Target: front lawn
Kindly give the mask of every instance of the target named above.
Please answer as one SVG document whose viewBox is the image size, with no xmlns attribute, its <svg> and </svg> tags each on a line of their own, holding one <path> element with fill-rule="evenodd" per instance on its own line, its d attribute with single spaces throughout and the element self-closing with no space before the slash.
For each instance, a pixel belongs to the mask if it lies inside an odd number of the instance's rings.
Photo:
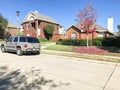
<svg viewBox="0 0 120 90">
<path fill-rule="evenodd" d="M 61 51 L 72 52 L 72 50 L 73 46 L 60 45 L 52 45 L 46 48 L 48 50 L 52 50 Z"/>
<path fill-rule="evenodd" d="M 44 51 L 43 49 L 43 53 L 52 54 L 66 56 L 72 57 L 83 58 L 97 60 L 109 61 L 116 62 L 120 62 L 120 48 L 112 47 L 93 47 L 95 46 L 89 47 L 84 47 L 86 46 L 82 47 L 71 46 L 61 45 L 52 45 L 44 49 L 47 50 L 53 50 L 51 51 Z M 54 51 L 65 51 L 66 53 L 62 52 L 51 52 Z M 68 52 L 72 52 L 71 53 L 67 53 Z"/>
<path fill-rule="evenodd" d="M 48 50 L 62 51 L 70 52 L 81 53 L 88 54 L 92 54 L 96 55 L 94 54 L 99 55 L 111 55 L 109 56 L 113 55 L 111 56 L 116 56 L 120 57 L 120 48 L 114 47 L 97 47 L 93 46 L 87 47 L 86 46 L 80 47 L 73 46 L 59 45 L 52 45 L 46 48 Z"/>
</svg>

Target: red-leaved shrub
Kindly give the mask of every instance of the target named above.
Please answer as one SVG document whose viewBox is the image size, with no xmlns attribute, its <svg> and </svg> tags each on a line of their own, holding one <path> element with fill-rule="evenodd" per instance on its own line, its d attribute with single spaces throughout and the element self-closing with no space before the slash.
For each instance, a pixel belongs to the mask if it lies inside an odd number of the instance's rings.
<svg viewBox="0 0 120 90">
<path fill-rule="evenodd" d="M 108 53 L 108 51 L 101 48 L 92 46 L 93 47 L 89 47 L 83 46 L 85 47 L 73 47 L 73 52 L 79 53 L 90 54 L 104 54 Z"/>
</svg>

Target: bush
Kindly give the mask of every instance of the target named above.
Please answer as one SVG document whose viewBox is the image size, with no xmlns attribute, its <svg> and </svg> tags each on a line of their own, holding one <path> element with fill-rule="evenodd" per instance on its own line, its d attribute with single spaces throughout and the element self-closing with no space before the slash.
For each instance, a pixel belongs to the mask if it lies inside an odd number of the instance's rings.
<svg viewBox="0 0 120 90">
<path fill-rule="evenodd" d="M 49 38 L 50 40 L 53 34 L 54 29 L 54 25 L 52 24 L 48 24 L 50 25 L 46 25 L 44 28 L 45 37 L 49 40 Z"/>
<path fill-rule="evenodd" d="M 96 46 L 102 46 L 103 38 L 104 37 L 99 37 L 101 38 L 97 38 L 93 39 L 93 45 Z"/>
<path fill-rule="evenodd" d="M 93 45 L 96 46 L 105 46 L 110 47 L 108 46 L 112 47 L 110 46 L 115 47 L 120 47 L 120 37 L 106 37 L 104 38 L 97 38 L 93 39 Z M 65 40 L 60 40 L 56 43 L 58 44 L 65 45 L 78 46 L 86 46 L 87 44 L 87 40 L 85 39 L 63 39 Z M 89 46 L 92 46 L 92 42 L 89 38 Z"/>
<path fill-rule="evenodd" d="M 83 46 L 85 47 L 73 47 L 72 51 L 73 49 L 73 52 L 79 53 L 92 54 L 104 54 L 108 53 L 108 51 L 98 47 L 87 47 Z"/>
<path fill-rule="evenodd" d="M 116 47 L 120 47 L 120 36 L 118 37 L 116 37 L 116 42 L 115 40 L 116 44 Z"/>
<path fill-rule="evenodd" d="M 104 38 L 102 42 L 102 45 L 105 46 L 120 47 L 120 37 L 106 37 L 108 38 Z"/>
<path fill-rule="evenodd" d="M 80 39 L 65 39 L 61 41 L 59 41 L 55 44 L 67 45 L 76 46 L 86 46 L 87 44 L 87 40 L 85 39 L 86 40 Z M 91 41 L 89 39 L 89 44 L 91 47 Z"/>
<path fill-rule="evenodd" d="M 102 45 L 105 46 L 115 46 L 115 41 L 116 43 L 115 37 L 106 37 L 108 38 L 104 38 L 102 42 Z"/>
</svg>

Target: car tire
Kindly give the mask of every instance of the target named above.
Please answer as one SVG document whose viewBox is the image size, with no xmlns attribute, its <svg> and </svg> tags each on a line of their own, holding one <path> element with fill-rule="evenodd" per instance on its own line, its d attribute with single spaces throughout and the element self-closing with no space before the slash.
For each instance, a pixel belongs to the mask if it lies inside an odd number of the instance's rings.
<svg viewBox="0 0 120 90">
<path fill-rule="evenodd" d="M 17 49 L 17 54 L 18 56 L 22 56 L 23 54 L 22 50 L 21 49 Z"/>
<path fill-rule="evenodd" d="M 3 46 L 1 46 L 1 50 L 3 53 L 6 52 L 5 47 Z"/>
</svg>

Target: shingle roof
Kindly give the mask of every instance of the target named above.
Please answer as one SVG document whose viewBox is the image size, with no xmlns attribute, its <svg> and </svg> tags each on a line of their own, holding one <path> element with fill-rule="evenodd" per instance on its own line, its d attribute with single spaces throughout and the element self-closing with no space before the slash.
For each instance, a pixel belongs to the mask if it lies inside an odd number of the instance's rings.
<svg viewBox="0 0 120 90">
<path fill-rule="evenodd" d="M 35 16 L 35 20 L 36 19 L 44 21 L 53 23 L 58 24 L 59 24 L 59 23 L 55 21 L 55 20 L 50 17 L 39 13 L 35 11 L 34 12 L 33 11 L 29 12 L 27 16 L 23 21 L 24 22 L 30 21 L 26 19 L 28 18 L 27 17 L 31 14 Z"/>
<path fill-rule="evenodd" d="M 97 28 L 96 31 L 100 32 L 109 31 L 107 29 L 97 24 L 94 24 L 96 27 Z M 84 31 L 78 24 L 74 24 L 70 26 L 67 30 L 71 27 L 74 26 L 75 27 L 82 32 L 84 32 Z"/>
<path fill-rule="evenodd" d="M 96 31 L 106 31 L 108 30 L 100 25 L 96 24 L 95 23 L 96 29 L 97 27 Z"/>
</svg>

